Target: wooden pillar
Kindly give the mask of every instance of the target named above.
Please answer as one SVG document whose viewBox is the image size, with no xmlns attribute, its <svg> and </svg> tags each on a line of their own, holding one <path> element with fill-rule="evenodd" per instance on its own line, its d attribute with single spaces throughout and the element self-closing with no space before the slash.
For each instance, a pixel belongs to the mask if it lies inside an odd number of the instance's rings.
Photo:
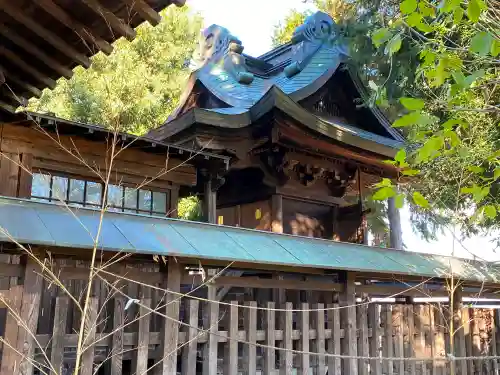
<svg viewBox="0 0 500 375">
<path fill-rule="evenodd" d="M 150 326 L 150 320 L 149 309 L 151 305 L 151 289 L 146 286 L 140 286 L 140 295 L 141 305 L 139 309 L 140 318 L 138 324 L 139 329 L 138 333 L 137 354 L 137 359 L 135 363 L 136 367 L 136 374 L 145 374 L 148 367 L 148 362 Z"/>
<path fill-rule="evenodd" d="M 214 189 L 212 177 L 207 176 L 204 187 L 204 215 L 208 223 L 213 223 L 214 225 L 217 221 L 216 208 L 216 190 Z"/>
<path fill-rule="evenodd" d="M 169 213 L 169 217 L 173 218 L 177 218 L 178 216 L 178 211 L 179 191 L 179 185 L 175 184 L 171 187 L 170 194 L 170 202 Z"/>
<path fill-rule="evenodd" d="M 0 374 L 13 374 L 19 362 L 19 358 L 16 352 L 8 347 L 5 343 L 3 346 L 3 351 L 1 359 L 1 363 Z M 20 327 L 12 314 L 7 313 L 5 324 L 4 339 L 6 343 L 10 344 L 13 348 L 17 348 L 17 338 Z M 23 296 L 23 285 L 18 285 L 10 288 L 7 299 L 11 308 L 19 315 L 21 309 Z"/>
<path fill-rule="evenodd" d="M 272 210 L 271 227 L 272 232 L 279 233 L 283 233 L 283 202 L 282 195 L 276 194 L 272 196 L 271 205 Z"/>
<path fill-rule="evenodd" d="M 21 156 L 22 167 L 20 167 L 19 172 L 19 176 L 18 191 L 17 196 L 21 198 L 31 198 L 32 180 L 32 175 L 31 173 L 33 161 L 33 155 L 28 153 L 23 153 Z"/>
<path fill-rule="evenodd" d="M 344 355 L 355 357 L 357 356 L 357 331 L 355 289 L 355 273 L 350 272 L 346 272 L 346 275 L 344 283 L 344 290 L 341 301 L 342 305 L 348 307 L 341 309 L 342 319 L 341 319 L 344 330 L 343 348 L 342 349 Z M 343 359 L 343 375 L 357 375 L 358 373 L 357 364 L 358 360 L 355 358 Z"/>
<path fill-rule="evenodd" d="M 26 327 L 19 327 L 17 345 L 17 350 L 25 356 L 19 359 L 19 365 L 16 373 L 20 375 L 33 374 L 33 364 L 30 360 L 34 358 L 35 347 L 35 343 L 33 335 L 36 334 L 39 314 L 43 281 L 40 270 L 36 262 L 29 257 L 25 268 L 24 287 L 20 318 Z"/>
<path fill-rule="evenodd" d="M 390 247 L 396 249 L 402 249 L 403 247 L 402 231 L 400 214 L 399 210 L 396 206 L 394 197 L 388 198 L 388 218 L 390 226 Z"/>
<path fill-rule="evenodd" d="M 163 374 L 175 374 L 177 370 L 177 357 L 178 343 L 179 323 L 176 321 L 179 320 L 179 313 L 180 299 L 178 294 L 180 291 L 181 269 L 181 265 L 177 262 L 175 258 L 171 257 L 168 259 L 167 290 L 175 293 L 167 293 L 166 300 L 165 315 L 171 319 L 165 318 L 164 326 L 163 365 Z"/>
</svg>

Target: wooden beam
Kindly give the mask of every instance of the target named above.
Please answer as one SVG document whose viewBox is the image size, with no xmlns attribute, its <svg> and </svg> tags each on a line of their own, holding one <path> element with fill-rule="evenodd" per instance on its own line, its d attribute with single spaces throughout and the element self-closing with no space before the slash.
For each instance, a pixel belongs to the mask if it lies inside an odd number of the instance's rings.
<svg viewBox="0 0 500 375">
<path fill-rule="evenodd" d="M 10 113 L 15 113 L 16 109 L 17 108 L 7 103 L 0 100 L 0 108 L 1 108 L 6 111 Z"/>
<path fill-rule="evenodd" d="M 112 12 L 107 9 L 100 4 L 98 0 L 83 0 L 84 3 L 98 15 L 104 19 L 106 23 L 110 25 L 113 30 L 121 36 L 123 36 L 129 40 L 133 40 L 136 35 L 136 31 L 126 24 Z"/>
<path fill-rule="evenodd" d="M 156 26 L 161 20 L 161 16 L 152 8 L 148 4 L 142 0 L 123 0 L 121 1 L 134 10 L 144 19 L 148 21 L 151 25 Z"/>
<path fill-rule="evenodd" d="M 56 85 L 56 81 L 34 68 L 29 64 L 24 61 L 24 59 L 19 56 L 15 53 L 4 47 L 0 47 L 0 55 L 3 55 L 13 63 L 45 85 L 52 89 L 54 89 Z"/>
<path fill-rule="evenodd" d="M 83 54 L 79 52 L 72 46 L 55 34 L 42 26 L 37 21 L 26 15 L 26 12 L 13 5 L 10 0 L 0 0 L 0 8 L 11 17 L 18 22 L 22 24 L 59 50 L 60 51 L 86 68 L 90 67 L 91 62 L 89 58 Z"/>
<path fill-rule="evenodd" d="M 7 82 L 9 81 L 25 89 L 36 97 L 40 97 L 42 93 L 42 91 L 36 87 L 34 86 L 29 84 L 24 80 L 6 70 L 5 68 L 0 65 L 0 70 L 2 70 L 5 76 Z"/>
<path fill-rule="evenodd" d="M 19 35 L 13 30 L 3 23 L 0 22 L 0 34 L 7 38 L 17 45 L 36 57 L 43 62 L 49 67 L 65 78 L 71 78 L 73 74 L 72 70 L 62 65 L 57 61 L 43 51 L 30 41 Z"/>
<path fill-rule="evenodd" d="M 34 2 L 48 13 L 58 20 L 67 27 L 73 30 L 81 38 L 94 45 L 100 50 L 108 55 L 113 51 L 113 47 L 106 41 L 99 37 L 94 35 L 91 30 L 79 22 L 70 15 L 62 8 L 51 0 L 35 0 Z"/>
</svg>

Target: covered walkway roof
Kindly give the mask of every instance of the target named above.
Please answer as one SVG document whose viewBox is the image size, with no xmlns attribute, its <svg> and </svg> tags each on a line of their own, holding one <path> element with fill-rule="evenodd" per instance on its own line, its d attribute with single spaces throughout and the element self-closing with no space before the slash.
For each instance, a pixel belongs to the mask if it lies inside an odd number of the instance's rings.
<svg viewBox="0 0 500 375">
<path fill-rule="evenodd" d="M 500 268 L 488 263 L 444 256 L 386 249 L 346 243 L 202 223 L 141 215 L 105 212 L 99 248 L 105 251 L 151 254 L 206 260 L 231 261 L 249 264 L 261 264 L 330 270 L 349 270 L 362 272 L 444 278 L 453 276 L 460 279 L 475 282 L 500 283 Z M 99 211 L 81 208 L 69 209 L 63 206 L 20 199 L 0 197 L 0 241 L 55 247 L 93 249 L 93 237 L 99 225 Z"/>
</svg>

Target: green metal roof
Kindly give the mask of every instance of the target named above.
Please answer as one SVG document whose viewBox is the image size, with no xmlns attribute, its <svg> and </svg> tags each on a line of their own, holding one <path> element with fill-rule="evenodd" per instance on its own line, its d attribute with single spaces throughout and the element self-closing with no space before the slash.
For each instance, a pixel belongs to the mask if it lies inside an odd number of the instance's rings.
<svg viewBox="0 0 500 375">
<path fill-rule="evenodd" d="M 381 273 L 414 275 L 428 277 L 449 277 L 451 268 L 455 277 L 469 281 L 500 283 L 500 269 L 490 264 L 457 258 L 404 251 L 391 250 L 354 244 L 280 234 L 239 228 L 140 215 L 110 212 L 105 214 L 99 246 L 102 250 L 165 255 L 209 260 L 214 259 L 241 262 L 325 269 L 339 269 Z M 93 238 L 99 223 L 99 211 L 79 208 L 68 209 L 63 206 L 20 199 L 0 197 L 0 241 L 9 242 L 13 239 L 19 243 L 87 249 L 93 249 Z"/>
</svg>

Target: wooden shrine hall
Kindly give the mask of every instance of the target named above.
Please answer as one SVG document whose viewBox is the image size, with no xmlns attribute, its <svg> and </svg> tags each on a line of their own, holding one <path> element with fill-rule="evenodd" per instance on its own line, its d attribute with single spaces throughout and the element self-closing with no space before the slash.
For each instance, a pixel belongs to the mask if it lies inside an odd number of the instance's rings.
<svg viewBox="0 0 500 375">
<path fill-rule="evenodd" d="M 317 12 L 295 31 L 292 41 L 256 59 L 244 54 L 241 42 L 219 25 L 206 28 L 192 65 L 193 71 L 180 105 L 165 124 L 144 137 L 114 132 L 102 126 L 79 123 L 40 113 L 2 111 L 0 119 L 0 374 L 29 375 L 291 375 L 295 374 L 336 375 L 424 375 L 433 374 L 488 375 L 498 373 L 500 344 L 500 310 L 493 305 L 500 289 L 500 270 L 498 264 L 477 260 L 365 246 L 363 197 L 380 177 L 395 178 L 398 170 L 383 161 L 392 158 L 404 142 L 377 109 L 364 106 L 364 90 L 347 64 L 348 52 L 338 41 L 337 28 L 329 16 Z M 0 0 L 0 17 L 12 27 L 25 24 L 42 39 L 40 43 L 52 43 L 35 22 L 12 3 Z M 177 220 L 178 197 L 199 193 L 205 205 L 205 222 Z M 86 0 L 79 3 L 106 5 L 118 17 L 121 3 L 131 4 L 141 17 L 155 17 L 151 10 L 169 2 L 142 0 Z M 62 0 L 36 0 L 36 4 L 70 4 Z M 22 85 L 34 85 L 30 77 L 13 92 L 23 94 Z M 48 22 L 44 29 L 62 27 Z M 24 60 L 36 66 L 37 58 Z"/>
<path fill-rule="evenodd" d="M 203 193 L 207 205 L 217 207 L 211 211 L 210 222 L 301 235 L 361 243 L 364 237 L 362 197 L 369 195 L 368 188 L 383 177 L 396 178 L 397 169 L 383 161 L 392 158 L 403 145 L 403 138 L 391 126 L 378 109 L 366 106 L 364 91 L 359 80 L 347 65 L 348 51 L 340 44 L 337 26 L 328 15 L 319 12 L 309 17 L 294 33 L 292 41 L 256 58 L 244 55 L 242 43 L 225 28 L 213 24 L 205 30 L 199 48 L 192 62 L 193 71 L 178 108 L 164 125 L 148 134 L 153 138 L 197 149 L 208 150 L 232 157 L 229 173 L 221 176 L 206 171 L 211 186 Z"/>
</svg>

